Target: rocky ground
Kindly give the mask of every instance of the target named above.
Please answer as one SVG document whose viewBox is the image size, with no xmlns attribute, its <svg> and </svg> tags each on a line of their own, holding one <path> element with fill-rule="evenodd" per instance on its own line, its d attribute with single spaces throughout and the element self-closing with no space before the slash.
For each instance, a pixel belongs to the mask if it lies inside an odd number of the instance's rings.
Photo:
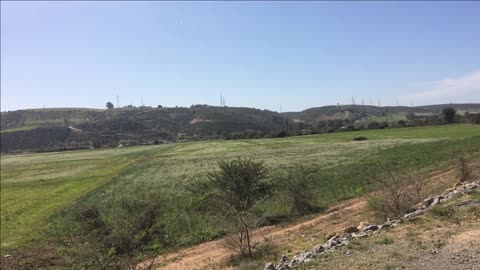
<svg viewBox="0 0 480 270">
<path fill-rule="evenodd" d="M 369 224 L 361 223 L 358 227 L 353 226 L 347 227 L 329 238 L 326 242 L 319 244 L 311 249 L 299 252 L 291 258 L 285 255 L 281 256 L 279 264 L 269 262 L 265 265 L 264 270 L 287 270 L 302 267 L 305 263 L 306 267 L 318 264 L 317 260 L 324 261 L 326 257 L 334 252 L 338 253 L 343 250 L 343 254 L 348 256 L 352 255 L 352 246 L 359 244 L 364 244 L 369 242 L 361 242 L 363 238 L 370 238 L 378 236 L 401 225 L 418 222 L 416 218 L 425 215 L 430 215 L 426 218 L 420 217 L 423 222 L 428 221 L 428 227 L 412 230 L 422 232 L 427 232 L 431 236 L 419 235 L 414 235 L 413 239 L 422 244 L 422 239 L 431 240 L 434 246 L 430 253 L 439 256 L 440 260 L 434 258 L 430 264 L 424 261 L 428 256 L 420 257 L 410 268 L 426 269 L 432 265 L 434 270 L 444 266 L 448 269 L 461 265 L 461 269 L 474 269 L 478 263 L 478 254 L 468 254 L 478 252 L 475 245 L 480 241 L 478 223 L 480 216 L 480 180 L 469 183 L 458 183 L 453 187 L 435 196 L 427 198 L 423 202 L 416 205 L 400 220 L 394 220 L 379 224 Z M 475 226 L 473 230 L 462 230 L 458 228 L 452 231 L 448 231 L 433 233 L 428 231 L 435 229 L 436 220 L 428 220 L 434 217 L 448 222 L 437 228 L 448 228 L 451 222 L 460 227 L 462 223 Z M 375 243 L 388 245 L 394 243 L 395 235 L 386 236 Z M 380 248 L 374 248 L 370 256 L 370 249 L 367 254 L 363 254 L 366 261 L 375 257 L 375 253 L 381 252 L 386 253 Z M 405 262 L 385 266 L 385 268 L 405 268 Z M 415 247 L 405 246 L 404 255 Z M 369 264 L 368 267 L 379 266 L 379 261 L 374 264 Z M 455 235 L 454 240 L 450 242 L 449 235 Z M 387 262 L 396 256 L 385 258 Z M 425 249 L 421 249 L 415 254 L 420 254 Z M 349 269 L 355 264 L 350 262 Z M 441 249 L 444 244 L 447 248 Z M 439 234 L 442 238 L 436 238 Z M 363 261 L 359 257 L 357 261 Z M 462 250 L 461 244 L 465 245 Z"/>
</svg>

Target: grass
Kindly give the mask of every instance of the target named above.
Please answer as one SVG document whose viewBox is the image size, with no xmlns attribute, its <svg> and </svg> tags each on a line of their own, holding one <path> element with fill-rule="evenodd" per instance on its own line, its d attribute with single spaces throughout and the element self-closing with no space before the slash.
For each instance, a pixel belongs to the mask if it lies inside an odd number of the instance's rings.
<svg viewBox="0 0 480 270">
<path fill-rule="evenodd" d="M 125 150 L 119 150 L 114 153 L 110 150 L 85 151 L 2 156 L 1 163 L 1 238 L 2 252 L 18 246 L 33 238 L 47 226 L 46 218 L 57 210 L 67 206 L 78 198 L 106 183 L 126 169 L 132 164 L 140 160 L 153 149 L 141 148 Z"/>
<path fill-rule="evenodd" d="M 2 133 L 5 132 L 10 132 L 21 131 L 30 130 L 35 128 L 38 126 L 32 125 L 27 125 L 20 127 L 16 128 L 12 128 L 3 130 L 1 131 Z"/>
<path fill-rule="evenodd" d="M 300 164 L 319 168 L 320 172 L 316 180 L 318 204 L 324 205 L 337 200 L 354 196 L 364 192 L 367 184 L 361 172 L 365 172 L 374 165 L 393 162 L 404 167 L 434 168 L 449 160 L 449 152 L 459 146 L 466 147 L 473 152 L 480 152 L 480 126 L 466 125 L 451 125 L 349 132 L 284 138 L 237 141 L 207 141 L 129 148 L 14 155 L 1 156 L 1 241 L 2 253 L 26 245 L 33 239 L 42 238 L 42 233 L 49 226 L 49 217 L 58 210 L 75 207 L 77 201 L 89 201 L 108 209 L 113 198 L 122 194 L 128 194 L 134 185 L 146 185 L 159 191 L 167 200 L 167 213 L 165 217 L 167 229 L 176 237 L 178 247 L 218 237 L 222 232 L 215 217 L 193 213 L 189 210 L 195 203 L 185 190 L 185 186 L 193 179 L 203 177 L 205 172 L 217 168 L 216 162 L 220 159 L 229 159 L 239 157 L 252 157 L 259 160 L 265 160 L 269 167 L 272 180 L 283 170 Z M 285 215 L 287 208 L 282 205 L 281 197 L 278 196 L 261 206 L 269 216 Z M 368 141 L 352 141 L 357 136 L 368 136 Z"/>
</svg>

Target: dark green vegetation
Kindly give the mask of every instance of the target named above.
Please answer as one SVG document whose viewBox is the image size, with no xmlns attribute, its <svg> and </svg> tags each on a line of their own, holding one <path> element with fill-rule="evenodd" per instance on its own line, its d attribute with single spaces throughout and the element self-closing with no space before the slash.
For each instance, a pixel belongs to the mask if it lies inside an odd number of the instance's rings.
<svg viewBox="0 0 480 270">
<path fill-rule="evenodd" d="M 228 230 L 233 235 L 227 239 L 227 247 L 241 253 L 245 257 L 253 258 L 253 236 L 252 232 L 258 225 L 262 216 L 262 212 L 252 210 L 254 206 L 267 199 L 273 195 L 273 186 L 267 179 L 267 169 L 263 161 L 255 161 L 251 159 L 239 159 L 228 161 L 219 161 L 218 164 L 220 170 L 207 173 L 207 180 L 196 180 L 188 187 L 196 197 L 200 198 L 199 203 L 203 204 L 201 208 L 204 213 L 217 215 L 218 219 L 223 221 L 224 228 Z"/>
<path fill-rule="evenodd" d="M 113 149 L 2 156 L 1 165 L 2 224 L 1 228 L 2 252 L 21 251 L 23 247 L 34 246 L 39 242 L 60 238 L 65 243 L 81 243 L 72 240 L 98 236 L 95 225 L 103 224 L 100 228 L 108 230 L 110 238 L 102 239 L 102 249 L 91 249 L 87 246 L 82 246 L 84 252 L 77 252 L 67 249 L 60 253 L 67 257 L 65 263 L 75 263 L 79 266 L 86 266 L 92 254 L 107 254 L 103 262 L 126 260 L 137 252 L 147 255 L 170 248 L 185 246 L 223 236 L 229 233 L 218 215 L 203 211 L 200 198 L 188 191 L 188 186 L 195 180 L 207 180 L 207 173 L 218 170 L 217 161 L 248 157 L 260 161 L 265 161 L 269 181 L 276 186 L 274 194 L 266 200 L 255 204 L 252 210 L 261 213 L 260 226 L 289 220 L 298 215 L 322 208 L 335 201 L 362 194 L 371 188 L 369 177 L 378 166 L 393 165 L 403 168 L 434 170 L 441 169 L 446 162 L 452 161 L 451 151 L 461 147 L 469 154 L 477 155 L 480 150 L 480 127 L 476 125 L 450 125 L 335 133 L 274 139 L 235 141 L 208 141 Z M 301 164 L 309 172 L 307 183 L 298 182 L 308 189 L 308 206 L 303 202 L 295 202 L 295 195 L 281 185 L 290 175 L 294 175 Z M 353 141 L 358 136 L 368 137 L 368 141 Z M 125 246 L 122 250 L 110 248 Z M 80 248 L 72 244 L 69 248 Z"/>
<path fill-rule="evenodd" d="M 234 139 L 279 138 L 294 135 L 315 134 L 319 133 L 392 127 L 416 126 L 446 123 L 441 110 L 453 106 L 458 114 L 453 120 L 460 123 L 477 123 L 480 119 L 480 104 L 456 104 L 454 105 L 436 105 L 420 107 L 382 107 L 353 105 L 320 107 L 294 113 L 279 113 L 271 111 L 248 108 L 218 107 L 203 105 L 193 105 L 189 108 L 167 108 L 135 107 L 107 109 L 103 110 L 72 108 L 21 110 L 1 113 L 1 153 L 29 151 L 35 152 L 56 151 L 151 144 L 160 144 L 165 142 L 213 139 Z"/>
</svg>

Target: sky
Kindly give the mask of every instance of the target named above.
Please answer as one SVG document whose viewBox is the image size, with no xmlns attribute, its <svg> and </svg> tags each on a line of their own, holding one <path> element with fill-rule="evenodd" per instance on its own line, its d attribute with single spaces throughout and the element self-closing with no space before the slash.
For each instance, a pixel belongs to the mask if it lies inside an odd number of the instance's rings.
<svg viewBox="0 0 480 270">
<path fill-rule="evenodd" d="M 93 1 L 9 2 L 1 1 L 1 111 L 48 107 L 81 107 L 104 108 L 107 101 L 124 106 L 130 104 L 152 106 L 189 106 L 193 104 L 220 105 L 220 95 L 224 96 L 226 105 L 258 108 L 279 111 L 298 111 L 312 107 L 335 104 L 352 104 L 352 98 L 358 104 L 413 106 L 443 103 L 480 103 L 480 2 L 248 2 L 135 2 Z"/>
</svg>

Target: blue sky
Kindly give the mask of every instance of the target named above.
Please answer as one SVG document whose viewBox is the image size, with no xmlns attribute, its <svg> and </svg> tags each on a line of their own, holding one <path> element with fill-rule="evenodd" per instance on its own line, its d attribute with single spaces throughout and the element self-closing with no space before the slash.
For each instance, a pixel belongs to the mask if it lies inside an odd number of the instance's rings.
<svg viewBox="0 0 480 270">
<path fill-rule="evenodd" d="M 480 2 L 209 2 L 1 2 L 1 111 L 28 108 L 53 107 L 87 107 L 104 108 L 106 100 L 115 103 L 118 94 L 121 105 L 140 105 L 142 98 L 145 105 L 186 106 L 193 104 L 219 105 L 221 92 L 225 97 L 227 106 L 241 106 L 288 111 L 296 111 L 321 105 L 351 103 L 353 95 L 357 103 L 370 104 L 370 99 L 376 106 L 379 98 L 382 105 L 418 105 L 439 103 L 480 102 Z"/>
</svg>

